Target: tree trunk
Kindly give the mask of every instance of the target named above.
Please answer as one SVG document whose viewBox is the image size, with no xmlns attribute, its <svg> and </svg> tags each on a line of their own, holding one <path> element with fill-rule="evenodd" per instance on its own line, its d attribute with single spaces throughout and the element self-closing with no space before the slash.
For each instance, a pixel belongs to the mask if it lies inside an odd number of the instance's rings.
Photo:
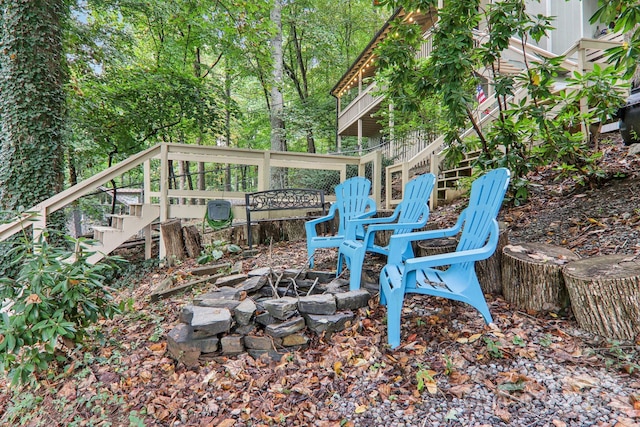
<svg viewBox="0 0 640 427">
<path fill-rule="evenodd" d="M 568 262 L 579 259 L 579 256 L 567 249 L 556 246 L 534 243 L 525 243 L 517 245 L 508 245 L 504 247 L 502 262 L 502 289 L 505 300 L 519 308 L 526 310 L 539 311 L 552 311 L 556 312 L 567 308 L 570 304 L 569 297 L 562 274 L 562 266 Z"/>
<path fill-rule="evenodd" d="M 167 220 L 161 224 L 161 232 L 166 250 L 166 259 L 171 262 L 174 260 L 185 260 L 185 255 L 184 242 L 181 224 L 181 219 Z"/>
<path fill-rule="evenodd" d="M 285 137 L 284 132 L 283 107 L 284 103 L 282 90 L 283 88 L 283 59 L 282 36 L 282 0 L 275 0 L 270 16 L 276 30 L 271 41 L 271 49 L 273 64 L 273 80 L 270 93 L 271 97 L 270 122 L 271 124 L 271 149 L 274 151 L 286 151 Z M 270 189 L 286 188 L 286 169 L 282 168 L 272 168 Z"/>
<path fill-rule="evenodd" d="M 197 258 L 200 254 L 202 250 L 201 237 L 196 226 L 194 225 L 190 225 L 182 228 L 184 243 L 187 254 L 189 258 Z"/>
<path fill-rule="evenodd" d="M 501 223 L 498 243 L 495 251 L 493 255 L 487 259 L 475 262 L 475 271 L 484 294 L 500 295 L 503 293 L 502 276 L 502 270 L 503 248 L 509 244 L 508 237 L 508 230 L 505 225 Z"/>
<path fill-rule="evenodd" d="M 63 0 L 40 1 L 32 0 L 17 1 L 9 0 L 0 0 L 0 68 L 2 76 L 0 80 L 0 155 L 2 162 L 0 166 L 0 209 L 14 211 L 21 207 L 27 209 L 59 192 L 62 188 L 63 178 L 63 136 L 65 97 L 63 87 L 66 77 L 64 71 L 65 57 L 62 42 L 62 26 L 69 9 Z M 63 217 L 56 219 L 48 218 L 48 226 L 62 229 L 64 225 Z"/>
<path fill-rule="evenodd" d="M 640 262 L 632 256 L 624 255 L 608 255 L 581 259 L 567 264 L 562 271 L 570 297 L 573 311 L 576 319 L 581 328 L 611 339 L 636 340 L 640 337 Z"/>
</svg>

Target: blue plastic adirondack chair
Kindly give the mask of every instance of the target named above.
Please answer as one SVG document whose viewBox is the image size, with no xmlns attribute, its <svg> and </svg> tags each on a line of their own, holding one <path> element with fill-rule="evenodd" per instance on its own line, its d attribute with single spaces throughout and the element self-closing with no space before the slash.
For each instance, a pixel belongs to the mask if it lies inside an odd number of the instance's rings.
<svg viewBox="0 0 640 427">
<path fill-rule="evenodd" d="M 470 304 L 481 313 L 487 323 L 492 323 L 492 318 L 475 272 L 474 262 L 492 256 L 498 243 L 499 229 L 496 219 L 510 180 L 510 171 L 500 167 L 485 174 L 473 182 L 468 206 L 460 215 L 456 224 L 452 228 L 395 235 L 390 238 L 388 263 L 380 273 L 381 303 L 387 305 L 387 318 L 388 342 L 393 349 L 400 344 L 400 323 L 402 306 L 405 294 L 412 293 L 424 294 L 456 300 Z M 462 232 L 455 252 L 402 260 L 402 252 L 411 241 L 456 236 L 461 230 Z M 434 267 L 450 265 L 444 272 Z"/>
<path fill-rule="evenodd" d="M 345 237 L 339 248 L 337 268 L 337 276 L 342 270 L 343 257 L 350 269 L 350 290 L 356 290 L 360 288 L 362 269 L 366 252 L 374 252 L 388 256 L 388 246 L 375 245 L 375 234 L 380 231 L 391 230 L 395 234 L 409 233 L 424 226 L 428 220 L 429 212 L 428 202 L 435 182 L 435 175 L 428 173 L 419 176 L 411 180 L 406 184 L 402 201 L 395 209 L 391 217 L 381 218 L 373 218 L 354 220 L 349 221 Z M 410 241 L 402 250 L 403 259 L 410 258 L 414 256 Z M 365 233 L 363 239 L 358 239 L 356 233 L 358 227 L 364 227 Z"/>
<path fill-rule="evenodd" d="M 339 247 L 344 239 L 348 221 L 353 219 L 371 217 L 376 213 L 376 206 L 375 202 L 369 195 L 371 187 L 371 182 L 367 179 L 363 177 L 354 177 L 346 180 L 335 187 L 336 200 L 331 206 L 327 215 L 319 218 L 308 221 L 305 224 L 307 240 L 307 248 L 310 267 L 313 267 L 313 255 L 316 248 L 326 248 Z M 339 221 L 337 234 L 330 236 L 318 236 L 317 231 L 317 225 L 333 220 L 337 213 Z M 356 231 L 359 236 L 365 235 L 361 227 Z"/>
</svg>

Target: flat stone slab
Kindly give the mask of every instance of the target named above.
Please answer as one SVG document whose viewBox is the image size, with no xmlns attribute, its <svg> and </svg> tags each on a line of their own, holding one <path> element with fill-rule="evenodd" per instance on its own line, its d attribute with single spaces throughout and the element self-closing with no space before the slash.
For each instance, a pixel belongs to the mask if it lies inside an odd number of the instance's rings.
<svg viewBox="0 0 640 427">
<path fill-rule="evenodd" d="M 267 276 L 251 276 L 247 278 L 247 279 L 240 283 L 235 285 L 235 288 L 241 291 L 244 291 L 250 294 L 257 291 L 267 284 Z"/>
<path fill-rule="evenodd" d="M 218 273 L 222 270 L 228 269 L 232 268 L 230 263 L 220 263 L 220 264 L 204 266 L 195 268 L 189 271 L 193 275 L 199 276 L 210 275 L 214 275 Z"/>
<path fill-rule="evenodd" d="M 265 276 L 269 275 L 272 270 L 270 267 L 262 267 L 250 271 L 246 274 L 250 277 L 261 276 Z"/>
<path fill-rule="evenodd" d="M 230 287 L 242 282 L 248 278 L 248 276 L 244 274 L 234 274 L 227 276 L 218 278 L 216 282 L 217 287 L 218 286 L 226 286 Z"/>
<path fill-rule="evenodd" d="M 332 315 L 305 315 L 307 327 L 315 333 L 320 334 L 324 332 L 332 333 L 345 329 L 346 323 L 353 320 L 355 316 L 353 312 L 349 311 L 345 311 L 343 312 L 338 312 Z"/>
<path fill-rule="evenodd" d="M 167 350 L 176 361 L 184 363 L 188 367 L 194 367 L 199 365 L 198 359 L 201 353 L 201 351 L 198 346 L 193 343 L 192 336 L 192 330 L 190 326 L 186 324 L 179 324 L 170 331 L 167 335 Z"/>
<path fill-rule="evenodd" d="M 305 328 L 305 322 L 304 318 L 298 316 L 284 322 L 275 324 L 268 325 L 265 329 L 265 333 L 269 335 L 277 338 L 281 338 L 295 333 Z"/>
<path fill-rule="evenodd" d="M 295 334 L 288 335 L 282 338 L 282 345 L 285 347 L 296 347 L 303 346 L 307 345 L 309 341 L 309 337 L 303 334 L 299 333 L 293 333 Z"/>
<path fill-rule="evenodd" d="M 264 308 L 268 311 L 270 315 L 279 320 L 285 320 L 296 314 L 297 310 L 297 304 L 298 300 L 293 297 L 283 297 L 274 299 L 266 300 L 262 302 Z"/>
<path fill-rule="evenodd" d="M 327 315 L 334 314 L 337 308 L 336 299 L 332 294 L 318 294 L 301 297 L 298 299 L 298 309 L 301 313 Z"/>
<path fill-rule="evenodd" d="M 247 298 L 234 308 L 234 318 L 237 324 L 242 326 L 248 325 L 252 317 L 255 313 L 257 309 L 257 306 L 251 298 Z"/>
<path fill-rule="evenodd" d="M 263 312 L 255 317 L 256 322 L 261 325 L 266 326 L 270 325 L 277 322 L 277 318 L 276 320 L 269 312 Z"/>
<path fill-rule="evenodd" d="M 201 353 L 213 353 L 218 351 L 219 338 L 215 337 L 205 337 L 207 338 L 195 339 L 192 342 L 192 344 L 199 349 Z"/>
<path fill-rule="evenodd" d="M 300 269 L 286 269 L 283 273 L 283 279 L 295 278 L 298 279 L 305 279 L 306 277 L 304 270 Z"/>
<path fill-rule="evenodd" d="M 199 300 L 197 303 L 198 306 L 202 307 L 225 308 L 233 312 L 237 307 L 242 302 L 237 300 L 219 299 L 211 299 L 207 298 Z"/>
<path fill-rule="evenodd" d="M 341 293 L 336 293 L 334 295 L 338 310 L 353 310 L 367 306 L 370 299 L 371 295 L 367 290 L 363 289 L 358 289 L 358 290 Z"/>
<path fill-rule="evenodd" d="M 260 336 L 248 335 L 244 337 L 244 344 L 247 349 L 266 350 L 274 350 L 274 344 L 273 337 L 267 336 Z"/>
<path fill-rule="evenodd" d="M 243 343 L 243 336 L 224 336 L 221 340 L 221 348 L 222 354 L 229 355 L 238 354 L 244 352 L 245 349 Z"/>
<path fill-rule="evenodd" d="M 217 291 L 205 293 L 195 298 L 194 299 L 194 304 L 199 306 L 199 302 L 204 299 L 217 299 L 236 300 L 240 300 L 242 293 L 243 292 L 233 287 L 220 287 Z"/>
<path fill-rule="evenodd" d="M 215 308 L 194 306 L 192 309 L 193 311 L 193 317 L 191 322 L 191 326 L 194 332 L 199 331 L 208 334 L 212 336 L 221 333 L 228 332 L 231 327 L 231 322 L 232 318 L 229 310 L 225 308 Z"/>
<path fill-rule="evenodd" d="M 344 279 L 337 278 L 326 284 L 317 285 L 324 291 L 330 293 L 346 292 L 349 288 L 349 281 Z"/>
<path fill-rule="evenodd" d="M 309 279 L 313 280 L 318 279 L 320 283 L 329 283 L 335 278 L 336 274 L 335 272 L 327 271 L 308 271 L 306 275 L 308 280 Z"/>
</svg>

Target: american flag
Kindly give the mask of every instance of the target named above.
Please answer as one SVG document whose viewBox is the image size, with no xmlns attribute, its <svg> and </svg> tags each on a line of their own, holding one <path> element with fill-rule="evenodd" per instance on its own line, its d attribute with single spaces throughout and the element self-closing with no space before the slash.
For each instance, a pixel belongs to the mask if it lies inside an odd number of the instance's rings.
<svg viewBox="0 0 640 427">
<path fill-rule="evenodd" d="M 476 92 L 476 97 L 478 101 L 480 104 L 487 100 L 487 98 L 481 85 L 477 85 Z"/>
</svg>

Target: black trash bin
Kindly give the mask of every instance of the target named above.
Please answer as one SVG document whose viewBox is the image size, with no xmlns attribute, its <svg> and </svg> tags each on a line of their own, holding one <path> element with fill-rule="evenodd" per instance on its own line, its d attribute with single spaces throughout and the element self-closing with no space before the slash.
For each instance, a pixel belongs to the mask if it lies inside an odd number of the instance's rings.
<svg viewBox="0 0 640 427">
<path fill-rule="evenodd" d="M 625 145 L 628 145 L 640 142 L 640 87 L 633 90 L 628 98 L 625 106 L 619 109 L 618 114 L 620 121 L 620 132 Z"/>
</svg>

